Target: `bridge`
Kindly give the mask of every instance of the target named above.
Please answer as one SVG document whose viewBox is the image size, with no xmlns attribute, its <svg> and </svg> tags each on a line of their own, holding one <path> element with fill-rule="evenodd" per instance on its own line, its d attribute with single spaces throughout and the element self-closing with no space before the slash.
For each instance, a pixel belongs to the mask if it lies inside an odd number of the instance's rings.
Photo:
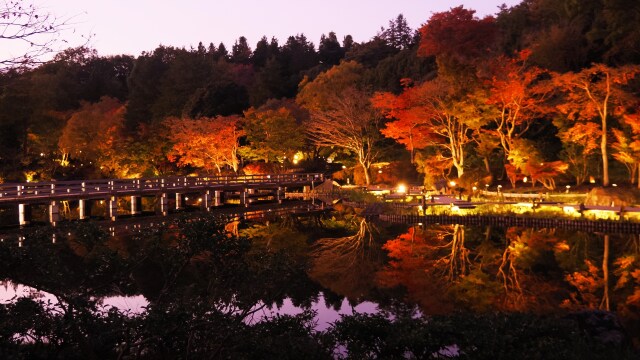
<svg viewBox="0 0 640 360">
<path fill-rule="evenodd" d="M 136 179 L 114 179 L 13 183 L 0 184 L 0 206 L 17 206 L 19 226 L 26 225 L 30 222 L 32 205 L 48 205 L 48 221 L 54 223 L 60 220 L 60 202 L 78 201 L 78 219 L 82 220 L 91 216 L 91 207 L 97 200 L 101 205 L 106 203 L 106 217 L 115 220 L 119 213 L 125 212 L 121 205 L 127 205 L 129 215 L 141 214 L 143 198 L 152 198 L 153 205 L 158 212 L 166 215 L 171 207 L 178 210 L 184 208 L 188 199 L 187 195 L 193 194 L 198 206 L 208 209 L 230 203 L 247 206 L 254 202 L 265 200 L 283 202 L 287 188 L 299 188 L 308 193 L 313 186 L 324 181 L 324 174 L 314 173 L 302 174 L 278 174 L 223 176 L 171 177 Z"/>
</svg>

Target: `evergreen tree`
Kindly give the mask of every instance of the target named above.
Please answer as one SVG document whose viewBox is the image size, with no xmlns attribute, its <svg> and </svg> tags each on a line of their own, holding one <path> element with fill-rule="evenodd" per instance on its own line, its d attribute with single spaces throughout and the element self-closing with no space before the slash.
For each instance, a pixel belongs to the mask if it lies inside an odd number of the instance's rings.
<svg viewBox="0 0 640 360">
<path fill-rule="evenodd" d="M 387 43 L 390 46 L 400 50 L 405 49 L 409 47 L 413 44 L 413 30 L 409 27 L 407 22 L 403 15 L 399 14 L 395 19 L 389 21 L 388 28 L 383 30 L 380 35 Z"/>
<path fill-rule="evenodd" d="M 232 48 L 231 61 L 235 63 L 246 64 L 250 62 L 252 52 L 247 42 L 247 39 L 242 35 L 235 43 Z"/>
<path fill-rule="evenodd" d="M 328 36 L 322 35 L 320 40 L 319 49 L 319 59 L 326 65 L 330 66 L 339 64 L 340 60 L 344 57 L 344 49 L 340 45 L 334 32 L 330 32 Z"/>
<path fill-rule="evenodd" d="M 221 42 L 218 47 L 217 53 L 216 60 L 220 60 L 220 59 L 224 60 L 228 60 L 229 56 L 228 50 L 227 50 L 225 45 Z"/>
</svg>

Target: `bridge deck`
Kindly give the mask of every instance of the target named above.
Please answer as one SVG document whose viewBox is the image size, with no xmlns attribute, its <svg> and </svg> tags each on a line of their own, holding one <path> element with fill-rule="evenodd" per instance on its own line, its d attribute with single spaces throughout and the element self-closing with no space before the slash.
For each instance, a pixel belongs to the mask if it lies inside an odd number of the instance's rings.
<svg viewBox="0 0 640 360">
<path fill-rule="evenodd" d="M 113 196 L 150 196 L 162 193 L 179 193 L 198 192 L 207 190 L 234 191 L 239 191 L 243 189 L 272 189 L 280 187 L 306 186 L 323 181 L 323 174 L 306 173 L 304 174 L 280 174 L 229 176 L 201 177 L 175 177 L 136 179 L 115 179 L 93 180 L 60 181 L 29 183 L 10 183 L 0 184 L 0 204 L 23 204 L 38 203 L 55 200 L 98 199 Z"/>
</svg>

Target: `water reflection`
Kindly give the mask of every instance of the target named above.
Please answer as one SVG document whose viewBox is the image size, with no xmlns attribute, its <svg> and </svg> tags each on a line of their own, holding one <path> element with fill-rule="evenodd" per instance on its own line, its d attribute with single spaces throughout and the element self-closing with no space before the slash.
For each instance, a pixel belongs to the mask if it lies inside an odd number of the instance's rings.
<svg viewBox="0 0 640 360">
<path fill-rule="evenodd" d="M 585 234 L 551 229 L 472 227 L 458 225 L 436 225 L 427 227 L 415 226 L 383 245 L 390 258 L 386 267 L 376 274 L 379 286 L 389 288 L 400 287 L 406 291 L 406 299 L 419 304 L 425 313 L 445 313 L 462 308 L 477 311 L 496 309 L 503 311 L 520 311 L 540 313 L 599 309 L 616 311 L 625 316 L 630 323 L 638 319 L 640 312 L 640 256 L 638 235 Z"/>
<path fill-rule="evenodd" d="M 495 325 L 480 315 L 497 311 L 533 314 L 566 314 L 573 311 L 600 309 L 617 311 L 631 332 L 637 333 L 640 304 L 640 240 L 637 236 L 578 233 L 553 229 L 474 227 L 461 225 L 405 226 L 377 226 L 357 217 L 326 220 L 290 221 L 238 221 L 222 223 L 218 219 L 181 217 L 147 229 L 138 228 L 124 236 L 115 236 L 89 223 L 36 231 L 25 240 L 0 242 L 0 278 L 4 291 L 0 294 L 2 330 L 21 337 L 29 335 L 32 343 L 45 348 L 65 337 L 72 348 L 101 349 L 94 354 L 115 357 L 125 354 L 135 357 L 146 352 L 151 354 L 212 353 L 233 357 L 275 345 L 271 340 L 297 337 L 305 347 L 300 354 L 327 354 L 328 348 L 353 346 L 371 328 L 384 332 L 398 320 L 398 332 L 423 330 L 425 324 L 439 324 L 436 315 L 456 316 L 462 311 L 471 320 L 442 320 L 448 334 L 464 334 L 423 349 L 425 355 L 435 353 L 444 346 L 459 344 L 461 351 L 476 351 L 482 338 L 465 345 L 469 323 Z M 328 344 L 318 340 L 316 331 L 327 331 L 331 339 Z M 97 345 L 83 342 L 96 335 Z M 72 323 L 73 332 L 61 325 Z M 248 351 L 244 342 L 256 345 Z"/>
</svg>

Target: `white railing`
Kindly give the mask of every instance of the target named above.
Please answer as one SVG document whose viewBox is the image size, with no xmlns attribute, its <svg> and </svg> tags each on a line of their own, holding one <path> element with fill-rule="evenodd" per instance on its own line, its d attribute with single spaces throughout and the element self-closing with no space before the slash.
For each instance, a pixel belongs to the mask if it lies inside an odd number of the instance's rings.
<svg viewBox="0 0 640 360">
<path fill-rule="evenodd" d="M 138 193 L 170 191 L 184 191 L 214 188 L 235 187 L 239 185 L 246 186 L 273 185 L 303 185 L 323 181 L 323 174 L 313 173 L 306 173 L 302 174 L 278 174 L 256 175 L 226 176 L 171 177 L 138 179 L 113 179 L 38 182 L 18 183 L 6 183 L 0 184 L 0 203 L 16 202 L 22 200 L 32 200 L 52 198 L 79 197 L 89 197 L 103 195 L 133 194 Z"/>
</svg>

